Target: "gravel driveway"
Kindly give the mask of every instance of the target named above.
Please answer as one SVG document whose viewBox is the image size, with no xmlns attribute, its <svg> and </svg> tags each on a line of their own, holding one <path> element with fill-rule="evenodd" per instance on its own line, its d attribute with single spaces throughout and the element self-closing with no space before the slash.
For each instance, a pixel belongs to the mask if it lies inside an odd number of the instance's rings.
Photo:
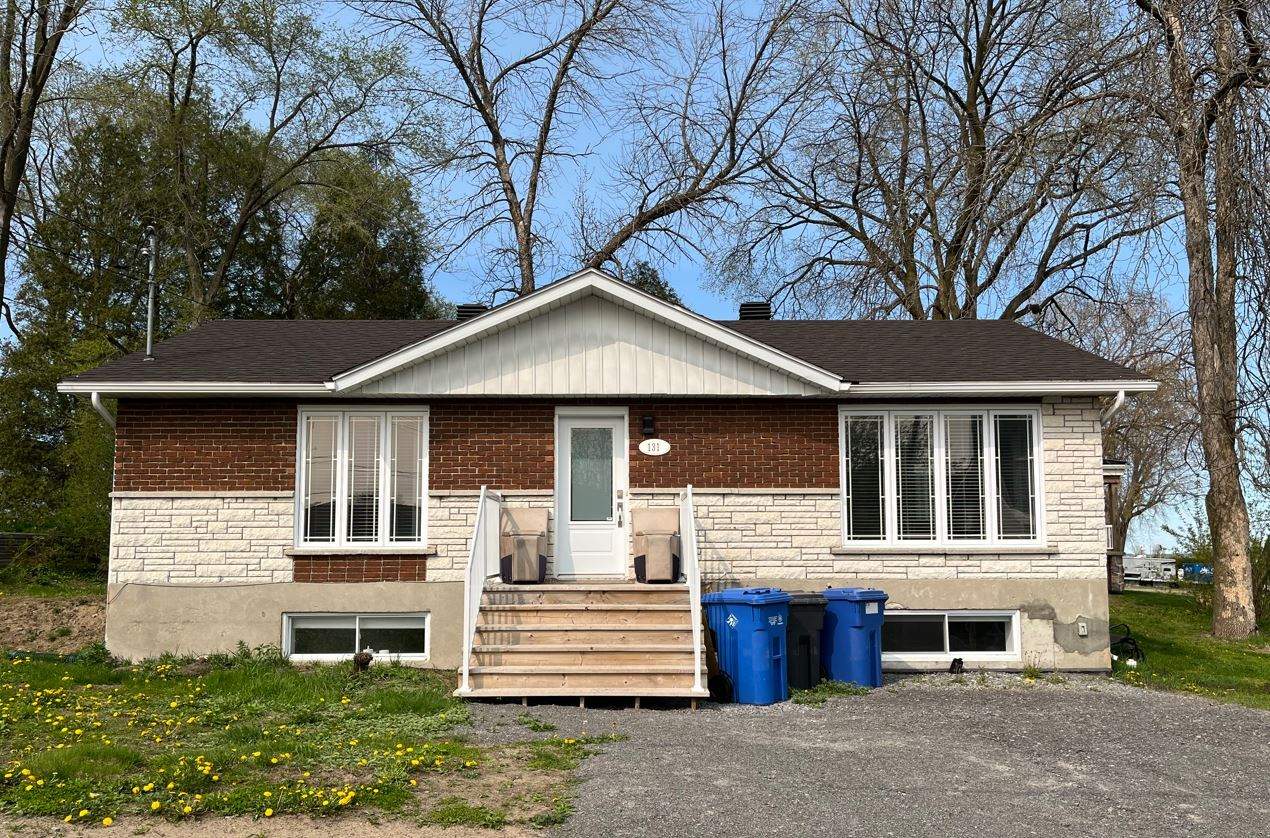
<svg viewBox="0 0 1270 838">
<path fill-rule="evenodd" d="M 725 836 L 729 838 L 789 836 L 1144 836 L 1270 836 L 1270 713 L 1184 696 L 1146 691 L 1096 677 L 1069 677 L 1063 684 L 1027 683 L 1017 676 L 969 677 L 959 684 L 944 676 L 907 677 L 867 696 L 837 698 L 820 708 L 787 704 L 760 708 L 706 705 L 700 711 L 603 709 L 537 704 L 529 713 L 560 728 L 554 735 L 621 733 L 630 738 L 607 746 L 582 766 L 575 814 L 557 834 L 567 836 Z M 515 705 L 479 705 L 477 729 L 495 727 L 494 736 L 524 737 L 526 730 L 512 720 L 523 711 Z"/>
</svg>

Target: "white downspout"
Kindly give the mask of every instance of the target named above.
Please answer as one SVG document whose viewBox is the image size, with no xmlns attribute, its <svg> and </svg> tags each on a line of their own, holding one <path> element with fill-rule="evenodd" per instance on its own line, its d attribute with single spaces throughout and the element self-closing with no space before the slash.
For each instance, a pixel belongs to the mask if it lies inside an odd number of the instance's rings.
<svg viewBox="0 0 1270 838">
<path fill-rule="evenodd" d="M 93 408 L 113 430 L 116 425 L 116 418 L 106 407 L 101 400 L 100 393 L 96 391 L 91 392 L 90 400 Z"/>
<path fill-rule="evenodd" d="M 1126 391 L 1121 388 L 1118 392 L 1112 404 L 1103 411 L 1101 419 L 1104 424 L 1111 420 L 1122 408 L 1126 399 Z"/>
</svg>

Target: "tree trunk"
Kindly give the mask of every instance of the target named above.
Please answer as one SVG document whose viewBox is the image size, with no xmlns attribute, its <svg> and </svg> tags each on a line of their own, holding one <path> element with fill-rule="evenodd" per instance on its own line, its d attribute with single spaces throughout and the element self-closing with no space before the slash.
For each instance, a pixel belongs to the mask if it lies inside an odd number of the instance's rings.
<svg viewBox="0 0 1270 838">
<path fill-rule="evenodd" d="M 1219 638 L 1243 638 L 1257 631 L 1253 594 L 1248 511 L 1241 481 L 1241 465 L 1237 451 L 1238 421 L 1238 328 L 1236 316 L 1236 245 L 1239 221 L 1238 214 L 1238 140 L 1235 113 L 1239 98 L 1237 90 L 1217 99 L 1213 127 L 1215 276 L 1202 304 L 1207 320 L 1202 341 L 1197 333 L 1193 342 L 1200 396 L 1199 409 L 1209 484 L 1206 503 L 1215 552 L 1213 614 L 1213 634 Z M 1237 72 L 1235 65 L 1236 35 L 1234 29 L 1235 10 L 1229 0 L 1218 0 L 1215 47 L 1218 81 L 1223 84 Z"/>
</svg>

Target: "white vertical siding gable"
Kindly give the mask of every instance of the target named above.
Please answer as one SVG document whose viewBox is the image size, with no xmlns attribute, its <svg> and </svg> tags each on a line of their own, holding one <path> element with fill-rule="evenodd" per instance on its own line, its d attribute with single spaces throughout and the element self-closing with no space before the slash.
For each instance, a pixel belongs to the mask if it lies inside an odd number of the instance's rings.
<svg viewBox="0 0 1270 838">
<path fill-rule="evenodd" d="M 825 395 L 824 389 L 725 346 L 599 295 L 590 294 L 529 316 L 362 385 L 355 393 L 367 395 L 470 395 L 497 396 L 734 395 L 783 396 Z"/>
</svg>

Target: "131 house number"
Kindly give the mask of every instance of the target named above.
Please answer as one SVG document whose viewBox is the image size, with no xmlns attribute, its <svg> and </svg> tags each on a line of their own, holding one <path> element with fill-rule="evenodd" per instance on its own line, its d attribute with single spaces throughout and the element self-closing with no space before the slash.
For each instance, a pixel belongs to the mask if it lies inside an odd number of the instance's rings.
<svg viewBox="0 0 1270 838">
<path fill-rule="evenodd" d="M 651 456 L 660 456 L 668 453 L 671 447 L 669 443 L 661 439 L 652 438 L 643 440 L 639 443 L 638 450 L 643 454 Z"/>
</svg>

